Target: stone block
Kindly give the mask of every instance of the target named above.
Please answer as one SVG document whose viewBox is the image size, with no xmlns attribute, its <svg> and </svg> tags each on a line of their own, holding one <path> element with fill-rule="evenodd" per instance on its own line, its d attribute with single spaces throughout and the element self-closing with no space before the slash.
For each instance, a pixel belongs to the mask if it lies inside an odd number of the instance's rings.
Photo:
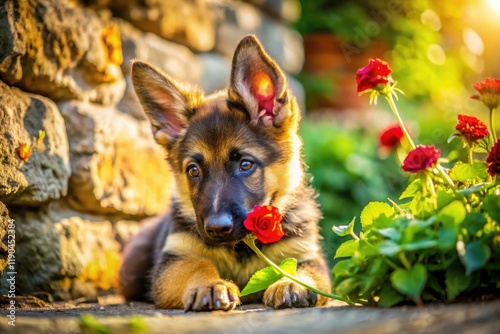
<svg viewBox="0 0 500 334">
<path fill-rule="evenodd" d="M 193 0 L 189 1 L 177 0 L 171 0 L 167 1 L 159 0 L 110 0 L 109 5 L 114 15 L 125 19 L 140 29 L 145 31 L 154 33 L 159 36 L 172 41 L 185 45 L 194 50 L 199 51 L 208 51 L 214 48 L 215 40 L 215 19 L 213 13 L 206 0 Z"/>
<path fill-rule="evenodd" d="M 3 275 L 5 267 L 7 266 L 8 260 L 8 246 L 9 244 L 7 235 L 7 231 L 10 218 L 9 213 L 6 206 L 0 201 L 0 277 Z M 11 243 L 12 245 L 12 240 Z"/>
<path fill-rule="evenodd" d="M 56 105 L 48 99 L 41 96 L 26 93 L 0 82 L 0 160 L 2 164 L 0 171 L 0 201 L 8 205 L 21 205 L 34 206 L 50 200 L 61 198 L 66 194 L 69 175 L 70 175 L 68 150 L 68 143 L 63 119 Z M 32 154 L 25 162 L 19 155 L 19 147 L 23 144 L 27 145 Z M 40 130 L 45 131 L 45 136 L 42 140 L 38 139 Z"/>
<path fill-rule="evenodd" d="M 216 53 L 201 53 L 198 57 L 202 63 L 203 72 L 200 80 L 197 85 L 202 88 L 208 94 L 209 94 L 215 91 L 227 88 L 229 84 L 231 68 L 231 62 L 230 58 L 225 57 Z"/>
<path fill-rule="evenodd" d="M 131 115 L 138 119 L 147 119 L 136 96 L 131 81 L 130 75 L 131 61 L 137 59 L 148 62 L 157 67 L 173 78 L 194 84 L 198 84 L 202 76 L 203 66 L 202 61 L 191 51 L 186 47 L 163 39 L 152 33 L 143 32 L 139 30 L 123 20 L 115 19 L 115 21 L 120 30 L 121 34 L 124 60 L 122 66 L 122 70 L 126 77 L 127 85 L 125 95 L 118 105 L 118 109 Z"/>
<path fill-rule="evenodd" d="M 255 5 L 262 9 L 266 13 L 289 23 L 295 22 L 300 18 L 301 14 L 301 8 L 299 0 L 244 0 L 247 2 Z"/>
<path fill-rule="evenodd" d="M 80 99 L 111 105 L 121 99 L 125 88 L 125 82 L 120 69 L 122 58 L 119 31 L 113 23 L 104 23 L 95 13 L 64 0 L 7 0 L 0 3 L 0 79 L 12 86 L 19 87 L 25 91 L 40 94 L 55 100 Z"/>
<path fill-rule="evenodd" d="M 172 181 L 170 172 L 165 160 L 166 152 L 154 141 L 148 121 L 140 121 L 113 108 L 75 101 L 59 105 L 65 120 L 69 141 L 72 176 L 69 181 L 68 201 L 77 210 L 89 213 L 127 215 L 143 217 L 163 213 L 170 203 Z"/>
<path fill-rule="evenodd" d="M 259 39 L 269 54 L 285 71 L 293 74 L 297 73 L 301 70 L 304 60 L 304 51 L 302 38 L 299 33 L 288 27 L 284 24 L 270 17 L 251 4 L 240 2 L 231 3 L 230 5 L 224 2 L 214 2 L 211 5 L 218 14 L 217 29 L 217 37 L 215 49 L 222 54 L 232 58 L 236 46 L 243 37 L 249 34 L 255 34 Z"/>
<path fill-rule="evenodd" d="M 72 299 L 80 297 L 95 297 L 96 291 L 116 288 L 118 283 L 117 275 L 120 263 L 119 245 L 115 238 L 115 232 L 112 223 L 103 218 L 95 217 L 91 220 L 80 217 L 80 213 L 74 212 L 68 216 L 59 214 L 59 203 L 55 202 L 36 210 L 25 210 L 15 209 L 11 210 L 11 217 L 15 220 L 16 228 L 16 288 L 19 294 L 27 294 L 39 291 L 44 291 L 54 294 L 57 299 Z M 6 282 L 4 277 L 1 291 L 5 292 Z M 82 292 L 82 287 L 87 287 L 86 293 Z"/>
</svg>

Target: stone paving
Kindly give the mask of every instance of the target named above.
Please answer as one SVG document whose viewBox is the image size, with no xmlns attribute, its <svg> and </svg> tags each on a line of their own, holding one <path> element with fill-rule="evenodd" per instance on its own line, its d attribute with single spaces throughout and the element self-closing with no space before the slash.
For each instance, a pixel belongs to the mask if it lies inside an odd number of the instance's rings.
<svg viewBox="0 0 500 334">
<path fill-rule="evenodd" d="M 248 305 L 231 312 L 193 313 L 186 314 L 179 310 L 159 310 L 147 303 L 127 303 L 115 305 L 83 304 L 75 308 L 65 308 L 37 310 L 17 310 L 16 315 L 16 327 L 7 325 L 7 311 L 1 310 L 0 333 L 96 333 L 82 325 L 81 315 L 85 313 L 93 315 L 101 325 L 105 326 L 109 333 L 174 333 L 178 334 L 191 333 L 293 333 L 360 333 L 364 334 L 381 333 L 469 333 L 473 334 L 484 333 L 500 333 L 500 300 L 494 301 L 444 305 L 439 304 L 422 307 L 405 306 L 390 309 L 340 306 L 336 305 L 321 308 L 277 310 L 266 309 L 261 305 Z M 146 326 L 143 330 L 131 330 L 131 315 L 139 315 Z"/>
</svg>

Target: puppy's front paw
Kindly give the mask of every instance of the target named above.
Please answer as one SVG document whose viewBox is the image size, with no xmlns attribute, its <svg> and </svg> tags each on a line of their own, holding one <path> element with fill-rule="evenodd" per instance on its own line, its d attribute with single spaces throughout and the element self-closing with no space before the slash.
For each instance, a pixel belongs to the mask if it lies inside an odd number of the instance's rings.
<svg viewBox="0 0 500 334">
<path fill-rule="evenodd" d="M 277 309 L 297 307 L 312 307 L 316 305 L 318 298 L 317 294 L 302 286 L 288 279 L 284 278 L 268 287 L 264 294 L 263 300 L 265 305 Z"/>
<path fill-rule="evenodd" d="M 217 280 L 219 281 L 212 282 L 190 289 L 184 294 L 183 301 L 185 307 L 184 311 L 194 311 L 231 310 L 240 304 L 239 293 L 239 288 L 234 283 L 223 280 Z"/>
</svg>

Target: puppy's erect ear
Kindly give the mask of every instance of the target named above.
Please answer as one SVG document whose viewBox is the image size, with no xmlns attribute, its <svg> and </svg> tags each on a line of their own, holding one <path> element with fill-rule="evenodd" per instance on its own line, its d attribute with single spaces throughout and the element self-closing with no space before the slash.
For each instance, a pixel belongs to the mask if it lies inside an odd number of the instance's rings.
<svg viewBox="0 0 500 334">
<path fill-rule="evenodd" d="M 236 49 L 233 57 L 229 93 L 229 100 L 238 103 L 243 103 L 245 108 L 249 113 L 252 120 L 256 123 L 260 121 L 267 125 L 278 125 L 284 120 L 287 115 L 288 111 L 283 108 L 287 101 L 287 83 L 286 78 L 276 63 L 267 54 L 255 36 L 250 35 L 241 40 Z"/>
<path fill-rule="evenodd" d="M 155 139 L 159 144 L 166 145 L 173 142 L 177 137 L 183 128 L 185 128 L 190 117 L 194 112 L 194 108 L 201 103 L 203 96 L 202 92 L 195 88 L 177 82 L 147 63 L 139 61 L 135 61 L 132 65 L 131 75 L 134 88 L 145 112 L 151 122 Z"/>
</svg>

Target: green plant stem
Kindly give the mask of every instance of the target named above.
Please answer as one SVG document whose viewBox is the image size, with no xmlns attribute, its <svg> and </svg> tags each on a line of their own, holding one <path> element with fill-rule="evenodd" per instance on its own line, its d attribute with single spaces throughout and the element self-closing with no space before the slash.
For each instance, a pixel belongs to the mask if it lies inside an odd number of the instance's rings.
<svg viewBox="0 0 500 334">
<path fill-rule="evenodd" d="M 396 264 L 386 257 L 383 257 L 383 260 L 392 268 L 396 270 L 396 269 L 400 269 L 400 266 L 396 265 Z"/>
<path fill-rule="evenodd" d="M 383 94 L 384 98 L 385 97 L 389 104 L 394 114 L 397 119 L 400 126 L 404 134 L 410 145 L 411 149 L 415 149 L 416 147 L 407 130 L 401 118 L 393 98 L 392 94 Z"/>
<path fill-rule="evenodd" d="M 352 306 L 355 305 L 351 302 L 338 295 L 330 294 L 323 291 L 317 289 L 307 284 L 296 277 L 288 273 L 282 269 L 263 254 L 258 248 L 255 244 L 255 238 L 250 235 L 243 239 L 243 240 L 261 259 L 284 276 L 297 283 L 318 294 L 326 297 L 342 301 Z"/>
<path fill-rule="evenodd" d="M 490 108 L 490 128 L 493 140 L 493 145 L 497 142 L 497 138 L 495 129 L 494 118 L 494 113 L 495 109 L 494 108 Z"/>
<path fill-rule="evenodd" d="M 468 159 L 469 164 L 472 165 L 473 163 L 473 151 L 471 146 L 469 146 Z"/>
<path fill-rule="evenodd" d="M 411 264 L 407 258 L 404 252 L 400 252 L 399 255 L 400 260 L 404 266 L 407 270 L 411 270 Z"/>
<path fill-rule="evenodd" d="M 425 174 L 425 180 L 428 187 L 426 188 L 430 191 L 432 198 L 436 199 L 437 197 L 437 195 L 435 189 L 434 184 L 430 175 L 432 175 L 426 169 Z"/>
<path fill-rule="evenodd" d="M 445 171 L 443 167 L 439 164 L 438 165 L 437 163 L 436 168 L 443 179 L 455 190 L 455 185 L 453 181 Z"/>
</svg>

